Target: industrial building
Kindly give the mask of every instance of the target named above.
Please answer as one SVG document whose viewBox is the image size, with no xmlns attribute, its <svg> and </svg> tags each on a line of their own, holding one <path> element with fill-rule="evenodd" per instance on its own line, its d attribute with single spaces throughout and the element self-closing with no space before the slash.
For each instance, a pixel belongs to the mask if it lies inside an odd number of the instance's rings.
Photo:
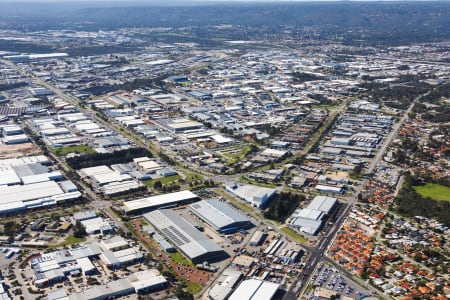
<svg viewBox="0 0 450 300">
<path fill-rule="evenodd" d="M 78 172 L 81 178 L 91 184 L 96 192 L 101 193 L 107 195 L 111 195 L 139 188 L 143 185 L 128 174 L 121 174 L 112 170 L 108 167 L 104 165 L 100 166 L 92 167 L 88 168 L 84 168 L 79 171 Z"/>
<path fill-rule="evenodd" d="M 136 272 L 125 278 L 120 279 L 101 285 L 89 288 L 81 292 L 68 295 L 63 291 L 64 298 L 59 299 L 78 300 L 99 300 L 116 298 L 122 296 L 126 296 L 134 293 L 141 294 L 145 294 L 163 289 L 168 286 L 167 280 L 155 270 L 147 270 Z"/>
<path fill-rule="evenodd" d="M 332 194 L 344 194 L 345 192 L 345 191 L 344 187 L 338 186 L 334 186 L 318 184 L 318 185 L 315 186 L 315 189 L 323 193 Z"/>
<path fill-rule="evenodd" d="M 274 283 L 256 279 L 247 279 L 242 282 L 234 291 L 228 299 L 231 300 L 269 300 L 273 299 L 279 288 L 279 284 Z"/>
<path fill-rule="evenodd" d="M 120 236 L 115 235 L 110 237 L 104 238 L 99 242 L 99 245 L 103 251 L 116 251 L 128 248 L 129 246 L 128 242 L 123 238 Z"/>
<path fill-rule="evenodd" d="M 144 259 L 144 255 L 140 252 L 133 248 L 128 248 L 120 250 L 114 251 L 107 250 L 100 254 L 100 259 L 109 269 L 114 270 L 119 268 L 122 266 L 133 265 L 131 264 L 141 263 Z"/>
<path fill-rule="evenodd" d="M 322 196 L 316 196 L 306 208 L 302 209 L 296 209 L 291 217 L 290 225 L 297 228 L 306 233 L 311 235 L 315 235 L 319 231 L 322 226 L 323 222 L 323 218 L 327 215 L 331 213 L 336 206 L 337 202 L 337 198 Z"/>
<path fill-rule="evenodd" d="M 97 217 L 96 210 L 92 209 L 88 210 L 85 210 L 77 212 L 74 213 L 73 216 L 76 222 L 77 221 L 82 221 L 96 218 Z"/>
<path fill-rule="evenodd" d="M 186 119 L 176 119 L 171 123 L 167 124 L 167 127 L 174 132 L 183 132 L 189 130 L 199 129 L 204 127 L 205 126 L 201 123 L 195 121 L 191 121 Z"/>
<path fill-rule="evenodd" d="M 316 196 L 311 202 L 308 206 L 308 208 L 312 210 L 316 210 L 324 213 L 325 215 L 330 213 L 333 209 L 335 206 L 337 202 L 337 198 L 324 196 Z"/>
<path fill-rule="evenodd" d="M 98 274 L 99 271 L 92 262 L 92 259 L 99 259 L 109 268 L 114 270 L 123 266 L 140 263 L 144 260 L 144 253 L 140 251 L 137 247 L 131 247 L 127 241 L 117 235 L 113 237 L 103 239 L 96 243 L 91 243 L 84 246 L 68 250 L 60 250 L 48 253 L 43 253 L 29 260 L 29 264 L 35 273 L 33 276 L 33 284 L 38 287 L 44 287 L 54 284 L 63 280 L 68 276 L 78 273 L 82 273 L 86 275 Z M 136 284 L 136 291 L 141 290 L 143 291 L 151 285 L 150 282 L 143 284 Z M 140 279 L 136 281 L 146 281 Z M 158 284 L 155 280 L 154 285 Z M 132 279 L 133 282 L 137 280 Z"/>
<path fill-rule="evenodd" d="M 267 201 L 276 193 L 276 189 L 268 188 L 252 185 L 242 185 L 234 184 L 230 186 L 225 186 L 226 191 L 249 203 L 254 206 L 259 208 L 263 208 Z"/>
<path fill-rule="evenodd" d="M 0 197 L 0 214 L 12 213 L 28 209 L 53 205 L 63 201 L 75 200 L 81 197 L 81 194 L 72 182 L 63 180 L 64 178 L 59 171 L 52 171 L 48 168 L 49 160 L 44 156 L 31 156 L 29 157 L 0 160 L 0 193 L 3 197 Z"/>
<path fill-rule="evenodd" d="M 263 232 L 264 231 L 257 230 L 253 235 L 249 243 L 251 247 L 252 246 L 258 246 L 262 244 L 266 238 L 267 237 L 267 233 Z"/>
<path fill-rule="evenodd" d="M 160 208 L 167 208 L 186 203 L 193 202 L 200 199 L 197 195 L 190 191 L 186 190 L 185 191 L 181 191 L 167 194 L 149 197 L 124 202 L 123 207 L 124 211 L 129 214 L 146 212 Z"/>
<path fill-rule="evenodd" d="M 20 62 L 32 60 L 48 59 L 57 58 L 61 58 L 66 57 L 69 55 L 66 53 L 47 53 L 43 54 L 32 54 L 14 55 L 6 56 L 3 58 L 16 62 Z"/>
<path fill-rule="evenodd" d="M 234 269 L 229 267 L 224 270 L 221 274 L 217 280 L 217 284 L 214 285 L 210 290 L 208 294 L 209 299 L 214 300 L 223 300 L 227 299 L 241 279 L 243 275 L 240 271 Z"/>
<path fill-rule="evenodd" d="M 83 225 L 85 229 L 87 234 L 109 234 L 113 232 L 113 228 L 110 223 L 106 220 L 99 216 L 97 216 L 94 218 L 87 219 L 80 221 L 82 225 Z"/>
<path fill-rule="evenodd" d="M 228 256 L 225 251 L 201 233 L 191 224 L 170 209 L 161 209 L 148 213 L 144 215 L 145 219 L 160 233 L 172 243 L 181 252 L 194 263 L 198 263 L 215 261 L 224 258 Z"/>
<path fill-rule="evenodd" d="M 88 245 L 74 249 L 61 251 L 56 251 L 40 255 L 29 260 L 29 264 L 35 273 L 33 276 L 33 284 L 38 287 L 44 287 L 53 284 L 62 280 L 73 272 L 81 271 L 90 274 L 96 272 L 98 272 L 89 260 L 97 256 L 102 252 L 96 244 L 88 244 Z"/>
<path fill-rule="evenodd" d="M 243 228 L 247 228 L 251 226 L 250 220 L 235 209 L 231 207 L 225 203 L 218 200 L 211 200 L 207 201 L 203 200 L 189 205 L 189 210 L 195 215 L 201 219 L 209 225 L 214 229 L 220 233 L 231 233 Z"/>
</svg>

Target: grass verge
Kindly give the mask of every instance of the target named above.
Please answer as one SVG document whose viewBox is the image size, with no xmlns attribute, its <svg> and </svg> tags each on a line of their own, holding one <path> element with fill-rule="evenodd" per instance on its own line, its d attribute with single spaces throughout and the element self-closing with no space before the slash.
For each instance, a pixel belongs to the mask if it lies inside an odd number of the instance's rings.
<svg viewBox="0 0 450 300">
<path fill-rule="evenodd" d="M 287 227 L 284 227 L 280 229 L 282 231 L 295 240 L 300 243 L 305 244 L 310 244 L 311 242 L 291 229 Z"/>
<path fill-rule="evenodd" d="M 179 263 L 190 266 L 194 266 L 191 261 L 190 261 L 186 258 L 180 253 L 178 251 L 176 252 L 171 253 L 167 253 L 171 258 L 171 260 L 175 263 Z"/>
<path fill-rule="evenodd" d="M 202 289 L 203 285 L 199 283 L 187 282 L 186 285 L 188 290 L 191 294 L 195 294 L 199 292 Z"/>
</svg>

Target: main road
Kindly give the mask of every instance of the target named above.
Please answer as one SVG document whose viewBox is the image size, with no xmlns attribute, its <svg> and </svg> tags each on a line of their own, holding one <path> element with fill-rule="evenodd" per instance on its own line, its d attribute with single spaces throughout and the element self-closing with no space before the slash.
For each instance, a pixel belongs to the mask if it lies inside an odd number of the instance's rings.
<svg viewBox="0 0 450 300">
<path fill-rule="evenodd" d="M 390 132 L 386 137 L 377 152 L 375 156 L 366 169 L 366 176 L 355 188 L 355 190 L 351 196 L 346 198 L 346 202 L 342 204 L 342 211 L 340 215 L 324 234 L 324 238 L 314 246 L 302 246 L 310 252 L 310 256 L 304 267 L 304 272 L 290 287 L 282 300 L 292 300 L 297 299 L 299 294 L 303 291 L 309 281 L 319 262 L 325 259 L 340 268 L 336 263 L 325 256 L 328 246 L 331 244 L 340 228 L 347 217 L 352 207 L 357 202 L 358 194 L 364 189 L 369 179 L 366 177 L 370 176 L 378 165 L 379 165 L 389 146 L 398 133 L 402 125 L 404 124 L 417 101 L 423 96 L 428 94 L 428 92 L 415 98 L 412 102 L 399 121 L 395 124 Z"/>
<path fill-rule="evenodd" d="M 324 238 L 315 246 L 304 246 L 310 253 L 309 258 L 305 264 L 304 269 L 304 273 L 290 287 L 283 299 L 286 300 L 297 299 L 297 296 L 305 287 L 317 265 L 322 259 L 327 259 L 324 255 L 338 232 L 349 213 L 351 208 L 357 202 L 357 196 L 364 188 L 368 179 L 366 177 L 356 186 L 352 196 L 345 198 L 346 201 L 342 204 L 342 211 L 332 226 L 329 226 L 324 234 Z M 33 79 L 35 83 L 39 84 L 51 90 L 62 99 L 78 107 L 81 111 L 89 114 L 98 122 L 102 124 L 106 127 L 118 131 L 121 129 L 118 125 L 107 122 L 97 116 L 92 110 L 80 106 L 78 100 L 56 87 L 44 81 L 36 76 L 31 72 L 23 69 L 11 62 L 6 60 L 0 60 L 2 62 L 15 69 L 20 73 Z M 385 139 L 374 158 L 366 169 L 366 175 L 370 175 L 379 164 L 386 151 L 403 124 L 407 119 L 409 114 L 420 97 L 419 95 L 413 101 L 401 118 L 393 127 L 391 131 Z M 92 206 L 98 208 L 103 209 L 119 226 L 122 224 L 116 217 L 105 208 L 110 208 L 110 202 L 100 200 L 92 191 L 88 191 L 89 196 L 93 199 Z M 126 131 L 126 135 L 139 145 L 151 151 L 155 151 L 145 143 L 130 134 Z M 334 119 L 345 106 L 343 104 L 340 109 L 332 113 L 330 117 Z M 316 139 L 320 138 L 320 133 L 316 134 Z M 258 215 L 253 217 L 258 219 Z M 216 178 L 222 177 L 218 175 Z"/>
</svg>

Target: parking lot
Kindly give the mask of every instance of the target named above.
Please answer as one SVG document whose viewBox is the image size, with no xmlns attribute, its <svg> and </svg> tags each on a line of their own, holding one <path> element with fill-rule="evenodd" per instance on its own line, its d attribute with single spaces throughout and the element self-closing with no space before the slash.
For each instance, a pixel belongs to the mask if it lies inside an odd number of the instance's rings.
<svg viewBox="0 0 450 300">
<path fill-rule="evenodd" d="M 312 277 L 311 282 L 314 287 L 319 287 L 323 289 L 327 289 L 335 292 L 341 297 L 346 296 L 355 299 L 362 299 L 371 296 L 371 293 L 363 288 L 359 285 L 353 281 L 349 279 L 338 270 L 334 268 L 327 264 L 321 263 Z"/>
</svg>

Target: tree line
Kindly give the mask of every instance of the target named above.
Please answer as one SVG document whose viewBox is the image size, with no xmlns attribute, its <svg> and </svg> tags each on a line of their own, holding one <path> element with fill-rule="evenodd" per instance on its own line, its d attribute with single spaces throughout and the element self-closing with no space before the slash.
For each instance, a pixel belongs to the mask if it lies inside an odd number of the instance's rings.
<svg viewBox="0 0 450 300">
<path fill-rule="evenodd" d="M 413 186 L 423 183 L 417 178 L 408 173 L 405 176 L 405 182 L 398 194 L 395 200 L 395 211 L 404 216 L 408 217 L 423 216 L 428 218 L 432 218 L 450 227 L 450 203 L 446 201 L 438 201 L 428 197 L 423 197 L 414 190 Z"/>
<path fill-rule="evenodd" d="M 0 84 L 0 91 L 4 91 L 18 88 L 23 87 L 28 85 L 28 83 L 24 82 L 17 82 L 13 83 L 10 83 Z"/>
<path fill-rule="evenodd" d="M 152 157 L 152 155 L 147 149 L 143 148 L 132 148 L 123 150 L 115 151 L 111 153 L 100 153 L 88 154 L 69 158 L 68 157 L 66 161 L 70 167 L 77 170 L 79 169 L 98 166 L 103 165 L 108 165 L 131 162 L 134 158 L 143 157 Z"/>
<path fill-rule="evenodd" d="M 280 222 L 284 222 L 293 212 L 297 208 L 301 202 L 305 200 L 305 195 L 297 194 L 289 192 L 282 192 L 275 195 L 271 202 L 269 206 L 264 213 L 264 217 L 270 219 L 275 220 Z"/>
</svg>

